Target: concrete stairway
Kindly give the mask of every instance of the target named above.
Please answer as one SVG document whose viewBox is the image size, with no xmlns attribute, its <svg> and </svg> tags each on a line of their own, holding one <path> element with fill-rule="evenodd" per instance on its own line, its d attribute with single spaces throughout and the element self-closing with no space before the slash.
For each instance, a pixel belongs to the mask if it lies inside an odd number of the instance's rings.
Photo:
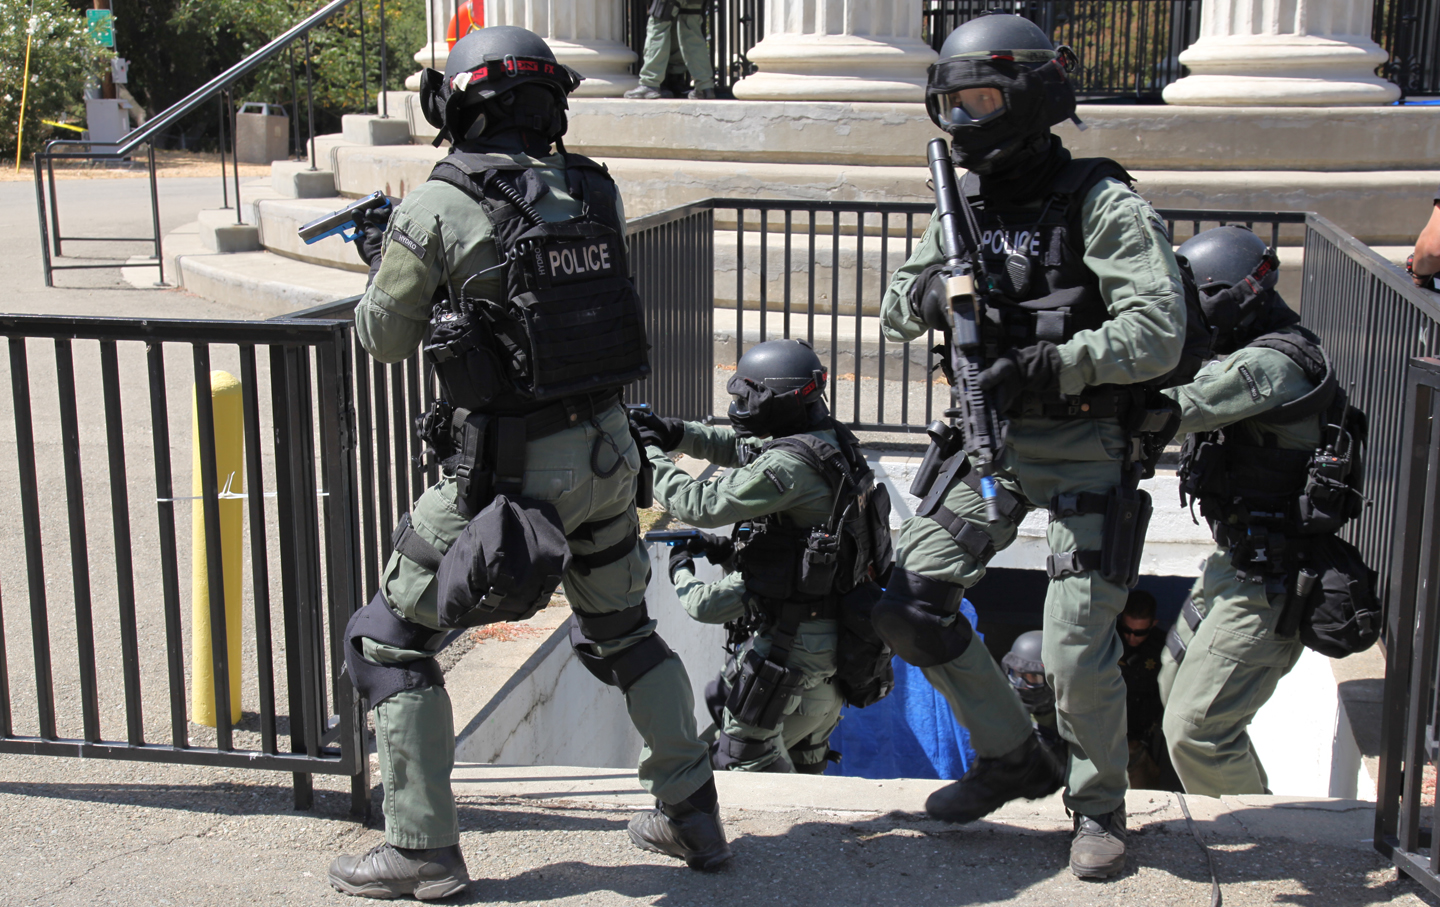
<svg viewBox="0 0 1440 907">
<path fill-rule="evenodd" d="M 1056 128 L 1077 155 L 1109 155 L 1131 167 L 1140 190 L 1159 207 L 1316 210 L 1398 263 L 1423 222 L 1440 172 L 1440 121 L 1427 108 L 1244 109 L 1096 106 L 1081 109 L 1090 128 L 1082 134 L 1069 124 Z M 571 101 L 569 148 L 604 160 L 623 191 L 630 218 L 708 197 L 929 202 L 922 150 L 935 131 L 920 105 L 579 99 Z M 270 313 L 322 300 L 326 293 L 359 291 L 354 276 L 320 270 L 364 271 L 351 247 L 333 238 L 307 248 L 294 236 L 297 225 L 378 188 L 399 197 L 425 178 L 443 151 L 424 143 L 434 132 L 418 115 L 413 94 L 391 93 L 392 118 L 346 117 L 344 133 L 317 139 L 317 171 L 303 163 L 277 162 L 270 185 L 241 187 L 248 234 L 225 223 L 234 213 L 208 215 L 167 242 L 167 259 L 181 258 L 180 281 L 197 293 Z M 828 236 L 817 242 L 817 310 L 827 313 L 832 269 L 838 268 L 841 313 L 852 313 L 856 264 L 862 265 L 866 315 L 874 315 L 881 274 L 891 272 L 904 258 L 904 238 L 893 237 L 883 263 L 877 236 L 868 235 L 863 256 L 857 258 L 854 236 L 842 236 L 839 261 L 832 262 Z M 765 291 L 772 309 L 779 309 L 788 277 L 795 298 L 803 300 L 810 276 L 801 234 L 787 276 L 778 222 L 772 222 Z M 717 306 L 734 307 L 737 257 L 732 213 L 717 214 L 716 269 Z M 1302 232 L 1292 228 L 1281 234 L 1285 292 L 1298 299 Z M 748 307 L 759 304 L 759 233 L 747 232 L 743 284 Z M 419 144 L 371 144 L 400 141 L 407 130 Z"/>
</svg>

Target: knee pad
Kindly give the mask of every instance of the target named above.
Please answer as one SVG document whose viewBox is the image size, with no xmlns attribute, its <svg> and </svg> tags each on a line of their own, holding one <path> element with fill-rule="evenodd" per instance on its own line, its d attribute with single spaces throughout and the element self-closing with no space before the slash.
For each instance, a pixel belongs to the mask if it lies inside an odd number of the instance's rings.
<svg viewBox="0 0 1440 907">
<path fill-rule="evenodd" d="M 896 567 L 881 599 L 872 612 L 874 630 L 899 657 L 917 667 L 937 666 L 952 660 L 964 652 L 974 636 L 969 621 L 958 613 L 964 590 L 960 586 L 928 578 Z"/>
<path fill-rule="evenodd" d="M 628 692 L 634 683 L 673 654 L 658 634 L 652 633 L 627 648 L 606 656 L 597 655 L 593 647 L 597 644 L 624 637 L 650 620 L 643 600 L 639 605 L 608 614 L 595 616 L 572 613 L 569 635 L 571 645 L 584 667 L 603 683 L 619 688 L 622 693 Z"/>
<path fill-rule="evenodd" d="M 363 639 L 367 638 L 382 644 L 405 649 L 427 649 L 441 633 L 403 619 L 392 611 L 381 594 L 377 593 L 374 599 L 352 616 L 346 627 L 344 652 L 345 670 L 357 691 L 367 702 L 370 710 L 398 692 L 444 686 L 443 673 L 434 657 L 428 657 L 393 665 L 384 665 L 369 661 L 363 655 Z"/>
<path fill-rule="evenodd" d="M 711 755 L 713 768 L 717 770 L 734 770 L 744 763 L 756 761 L 772 753 L 779 754 L 780 736 L 764 740 L 757 740 L 740 737 L 733 737 L 721 731 L 717 736 Z M 784 760 L 777 759 L 776 763 L 784 764 Z M 773 770 L 768 765 L 764 771 Z"/>
</svg>

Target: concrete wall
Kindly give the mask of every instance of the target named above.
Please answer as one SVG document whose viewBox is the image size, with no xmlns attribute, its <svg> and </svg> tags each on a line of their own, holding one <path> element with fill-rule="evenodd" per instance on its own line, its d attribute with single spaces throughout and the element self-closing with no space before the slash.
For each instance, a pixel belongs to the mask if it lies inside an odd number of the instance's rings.
<svg viewBox="0 0 1440 907">
<path fill-rule="evenodd" d="M 621 692 L 598 682 L 579 662 L 568 642 L 567 622 L 554 631 L 457 736 L 457 761 L 523 765 L 565 765 L 607 767 L 635 767 L 642 742 L 630 721 Z M 701 730 L 711 722 L 703 706 L 703 689 L 723 665 L 724 628 L 692 621 L 681 607 L 665 572 L 666 546 L 657 544 L 650 547 L 654 573 L 647 592 L 648 612 L 657 620 L 659 633 L 687 666 L 695 698 L 697 722 Z M 697 574 L 704 580 L 718 579 L 719 570 L 701 560 Z"/>
</svg>

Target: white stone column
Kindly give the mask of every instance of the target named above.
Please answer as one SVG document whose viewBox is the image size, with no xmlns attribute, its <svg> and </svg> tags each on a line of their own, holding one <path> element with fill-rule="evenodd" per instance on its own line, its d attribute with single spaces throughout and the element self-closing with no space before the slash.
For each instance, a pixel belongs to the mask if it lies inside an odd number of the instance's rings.
<svg viewBox="0 0 1440 907">
<path fill-rule="evenodd" d="M 638 56 L 623 43 L 623 19 L 626 0 L 485 0 L 486 25 L 513 25 L 527 28 L 544 38 L 560 62 L 578 70 L 585 78 L 573 97 L 617 97 L 638 84 L 638 78 L 627 71 Z"/>
<path fill-rule="evenodd" d="M 425 6 L 426 16 L 426 32 L 430 42 L 414 53 L 413 60 L 423 68 L 435 68 L 443 71 L 448 58 L 448 48 L 446 40 L 446 31 L 450 20 L 460 0 L 426 0 Z M 406 88 L 413 91 L 419 89 L 420 73 L 415 73 L 406 79 Z"/>
<path fill-rule="evenodd" d="M 485 25 L 513 25 L 527 28 L 544 38 L 560 62 L 570 66 L 586 77 L 573 97 L 617 97 L 638 84 L 638 79 L 627 71 L 637 57 L 622 41 L 625 0 L 484 0 Z M 423 67 L 444 68 L 448 57 L 446 30 L 458 0 L 426 0 L 427 32 L 432 41 L 416 53 L 414 59 Z M 407 79 L 407 88 L 418 90 L 420 78 L 418 74 Z"/>
<path fill-rule="evenodd" d="M 921 40 L 922 0 L 765 0 L 765 37 L 747 54 L 759 71 L 735 84 L 735 97 L 747 100 L 795 100 L 923 102 L 927 67 L 937 59 L 937 54 Z"/>
<path fill-rule="evenodd" d="M 1206 106 L 1341 106 L 1390 104 L 1398 98 L 1400 89 L 1375 75 L 1374 70 L 1387 59 L 1386 52 L 1370 38 L 1373 0 L 1203 0 L 1200 39 L 1177 58 L 1192 73 L 1165 88 L 1163 95 L 1168 104 Z"/>
</svg>

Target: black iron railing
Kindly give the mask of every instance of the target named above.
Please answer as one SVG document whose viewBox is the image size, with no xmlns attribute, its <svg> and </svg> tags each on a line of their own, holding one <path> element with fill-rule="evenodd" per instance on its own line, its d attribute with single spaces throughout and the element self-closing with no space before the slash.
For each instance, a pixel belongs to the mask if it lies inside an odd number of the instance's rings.
<svg viewBox="0 0 1440 907">
<path fill-rule="evenodd" d="M 351 776 L 352 811 L 364 816 L 370 803 L 363 714 L 341 669 L 343 628 L 360 602 L 351 350 L 345 325 L 151 320 L 0 315 L 14 435 L 13 495 L 0 500 L 0 523 L 10 528 L 8 550 L 24 554 L 24 581 L 5 586 L 12 605 L 0 623 L 0 752 L 251 768 L 294 773 L 296 806 L 309 807 L 313 773 Z M 213 672 L 214 745 L 196 745 L 187 702 L 187 667 Z M 240 424 L 217 433 L 211 369 L 231 370 L 241 385 Z M 203 594 L 208 602 L 210 664 L 197 663 L 184 613 Z M 231 724 L 231 631 L 245 624 L 240 724 Z M 189 435 L 195 440 L 192 456 L 171 457 Z M 69 577 L 48 574 L 46 565 L 69 561 Z M 195 546 L 187 558 L 179 541 L 189 529 Z M 225 572 L 248 562 L 242 582 Z M 29 640 L 29 666 L 15 639 Z M 244 601 L 225 600 L 238 584 Z M 219 476 L 221 457 L 236 469 Z M 188 577 L 195 595 L 181 592 Z"/>
<path fill-rule="evenodd" d="M 1081 97 L 1092 101 L 1116 98 L 1159 101 L 1163 87 L 1187 74 L 1176 58 L 1199 37 L 1201 0 L 961 0 L 925 0 L 926 37 L 937 52 L 951 30 L 988 10 L 1017 14 L 1034 21 L 1056 41 L 1073 47 L 1082 65 L 1072 78 Z"/>
<path fill-rule="evenodd" d="M 1393 368 L 1403 383 L 1403 406 L 1395 413 L 1402 429 L 1397 459 L 1393 557 L 1385 565 L 1391 578 L 1386 604 L 1386 661 L 1374 844 L 1406 874 L 1440 897 L 1440 835 L 1435 834 L 1433 776 L 1431 791 L 1426 792 L 1426 772 L 1440 757 L 1436 736 L 1440 723 L 1440 703 L 1434 693 L 1440 686 L 1440 602 L 1434 591 L 1440 579 L 1440 512 L 1434 504 L 1440 496 L 1440 359 L 1418 358 Z"/>
<path fill-rule="evenodd" d="M 1389 55 L 1389 60 L 1378 69 L 1381 75 L 1401 88 L 1404 97 L 1440 95 L 1440 5 L 1431 0 L 1377 0 L 1374 10 L 1373 38 Z"/>
</svg>

